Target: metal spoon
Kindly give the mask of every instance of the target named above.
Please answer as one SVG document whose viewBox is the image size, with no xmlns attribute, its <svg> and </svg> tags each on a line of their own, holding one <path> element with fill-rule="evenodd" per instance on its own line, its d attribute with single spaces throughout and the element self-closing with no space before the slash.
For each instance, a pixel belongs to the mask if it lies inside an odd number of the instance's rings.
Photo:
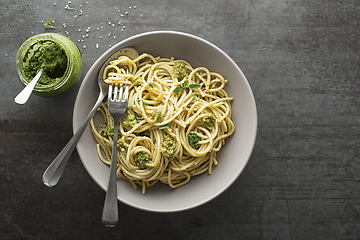
<svg viewBox="0 0 360 240">
<path fill-rule="evenodd" d="M 29 82 L 27 86 L 15 97 L 15 102 L 18 104 L 25 104 L 29 98 L 36 84 L 39 80 L 41 76 L 45 70 L 47 68 L 43 68 L 38 72 L 31 82 Z"/>
<path fill-rule="evenodd" d="M 138 55 L 137 51 L 132 48 L 125 48 L 115 53 L 106 60 L 102 66 L 99 72 L 98 79 L 98 83 L 100 90 L 98 98 L 94 106 L 83 123 L 71 139 L 59 154 L 45 171 L 42 178 L 45 185 L 49 187 L 55 186 L 59 180 L 61 176 L 67 162 L 72 153 L 75 148 L 77 143 L 88 125 L 89 122 L 95 114 L 97 110 L 104 98 L 108 93 L 108 85 L 103 80 L 103 71 L 110 61 L 117 59 L 119 56 L 124 55 L 128 56 L 129 58 L 133 58 L 134 55 Z"/>
</svg>

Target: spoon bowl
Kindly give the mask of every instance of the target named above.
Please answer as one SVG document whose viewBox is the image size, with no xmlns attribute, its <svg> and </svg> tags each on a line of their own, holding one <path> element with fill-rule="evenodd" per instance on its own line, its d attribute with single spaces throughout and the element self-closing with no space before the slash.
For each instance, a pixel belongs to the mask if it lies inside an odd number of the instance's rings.
<svg viewBox="0 0 360 240">
<path fill-rule="evenodd" d="M 41 76 L 44 72 L 47 69 L 45 68 L 44 68 L 40 70 L 33 79 L 14 99 L 17 104 L 25 104 L 29 98 L 32 92 L 35 87 L 36 84 L 39 80 Z"/>
</svg>

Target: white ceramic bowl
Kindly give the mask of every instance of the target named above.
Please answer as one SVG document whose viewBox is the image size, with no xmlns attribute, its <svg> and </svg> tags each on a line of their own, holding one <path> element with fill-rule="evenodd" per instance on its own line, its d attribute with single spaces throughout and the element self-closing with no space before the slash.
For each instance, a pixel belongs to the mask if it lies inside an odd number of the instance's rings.
<svg viewBox="0 0 360 240">
<path fill-rule="evenodd" d="M 255 101 L 250 87 L 243 73 L 233 60 L 219 48 L 204 39 L 185 33 L 170 31 L 155 31 L 137 35 L 124 40 L 112 47 L 99 57 L 87 73 L 80 87 L 75 103 L 73 115 L 73 133 L 79 128 L 96 101 L 99 91 L 97 83 L 98 72 L 103 62 L 116 51 L 125 47 L 134 47 L 140 54 L 146 52 L 157 56 L 168 57 L 173 56 L 177 59 L 183 59 L 189 62 L 194 67 L 203 66 L 224 76 L 229 81 L 225 88 L 234 99 L 232 103 L 235 132 L 227 139 L 226 143 L 217 155 L 218 165 L 214 167 L 212 175 L 205 173 L 191 179 L 189 183 L 177 189 L 173 189 L 166 185 L 159 182 L 154 186 L 147 188 L 146 194 L 142 196 L 140 188 L 136 190 L 126 181 L 118 178 L 118 199 L 122 202 L 138 209 L 157 212 L 172 212 L 190 209 L 203 204 L 215 198 L 228 188 L 240 175 L 247 163 L 251 155 L 255 141 L 257 128 L 257 115 Z M 106 190 L 108 181 L 109 167 L 103 164 L 99 159 L 96 152 L 96 144 L 89 127 L 84 133 L 77 146 L 77 150 L 83 164 L 90 175 L 100 187 Z"/>
</svg>

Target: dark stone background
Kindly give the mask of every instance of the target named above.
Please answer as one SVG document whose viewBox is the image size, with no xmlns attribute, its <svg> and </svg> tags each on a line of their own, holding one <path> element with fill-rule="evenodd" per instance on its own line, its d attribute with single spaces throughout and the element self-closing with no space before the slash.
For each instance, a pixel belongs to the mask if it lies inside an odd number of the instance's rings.
<svg viewBox="0 0 360 240">
<path fill-rule="evenodd" d="M 350 0 L 296 0 L 197 0 L 167 0 L 73 1 L 3 0 L 0 10 L 0 138 L 0 239 L 360 239 L 359 143 L 360 107 L 359 59 L 360 1 Z M 45 31 L 42 21 L 46 21 L 49 15 L 54 22 L 56 32 L 66 35 L 78 45 L 82 52 L 84 61 L 83 77 L 94 61 L 110 46 L 134 34 L 155 30 L 177 30 L 193 34 L 208 40 L 221 48 L 240 66 L 252 88 L 258 108 L 258 133 L 254 150 L 248 165 L 237 181 L 224 193 L 211 202 L 197 208 L 183 212 L 162 214 L 141 211 L 119 203 L 120 221 L 114 229 L 105 228 L 100 220 L 105 193 L 88 175 L 75 151 L 70 159 L 59 184 L 51 189 L 43 185 L 41 178 L 43 172 L 72 136 L 72 110 L 80 83 L 71 91 L 62 97 L 48 99 L 32 96 L 25 106 L 16 105 L 13 99 L 22 88 L 15 69 L 15 57 L 20 44 L 31 36 Z M 121 25 L 110 26 L 116 19 L 127 26 L 123 31 Z M 87 27 L 92 27 L 88 37 L 80 43 Z M 67 3 L 73 10 L 64 9 Z"/>
</svg>

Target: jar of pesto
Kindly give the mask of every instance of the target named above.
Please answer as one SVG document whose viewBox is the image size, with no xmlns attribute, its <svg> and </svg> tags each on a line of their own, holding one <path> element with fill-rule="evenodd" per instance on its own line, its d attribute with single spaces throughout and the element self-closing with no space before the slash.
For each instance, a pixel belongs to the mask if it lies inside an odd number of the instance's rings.
<svg viewBox="0 0 360 240">
<path fill-rule="evenodd" d="M 81 54 L 77 46 L 69 39 L 61 34 L 53 33 L 42 33 L 26 40 L 19 49 L 16 58 L 16 68 L 21 82 L 25 87 L 42 68 L 46 68 L 45 72 L 44 72 L 34 88 L 33 93 L 43 97 L 55 97 L 65 93 L 75 86 L 81 77 L 82 69 L 82 59 Z"/>
</svg>

